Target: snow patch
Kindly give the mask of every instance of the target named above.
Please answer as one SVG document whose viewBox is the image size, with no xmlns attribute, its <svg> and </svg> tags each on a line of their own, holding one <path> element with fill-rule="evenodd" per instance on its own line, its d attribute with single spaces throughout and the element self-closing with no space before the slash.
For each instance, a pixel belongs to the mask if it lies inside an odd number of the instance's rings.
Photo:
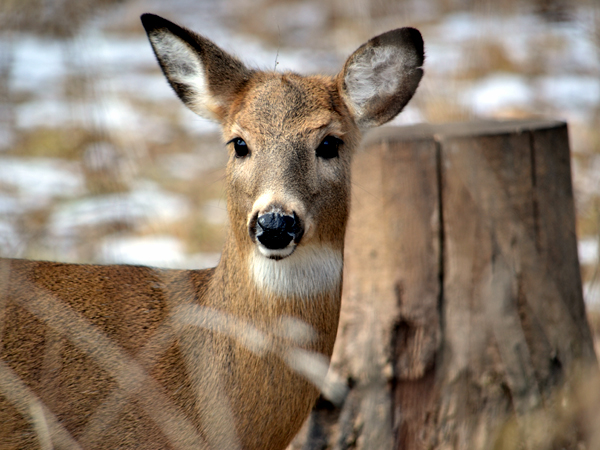
<svg viewBox="0 0 600 450">
<path fill-rule="evenodd" d="M 463 94 L 461 100 L 464 105 L 473 110 L 476 115 L 485 116 L 492 116 L 503 109 L 510 108 L 526 108 L 530 106 L 534 98 L 532 90 L 523 76 L 510 74 L 498 73 L 489 76 L 474 84 L 469 90 Z"/>
<path fill-rule="evenodd" d="M 71 197 L 83 194 L 85 190 L 85 181 L 80 169 L 80 164 L 76 162 L 66 161 L 55 158 L 16 158 L 8 157 L 0 159 L 0 179 L 2 184 L 16 189 L 20 198 L 25 202 L 38 204 L 43 207 L 52 197 Z"/>
<path fill-rule="evenodd" d="M 101 244 L 99 259 L 101 263 L 110 264 L 125 264 L 142 265 L 165 268 L 188 269 L 201 269 L 215 266 L 218 262 L 220 254 L 216 253 L 200 253 L 186 256 L 184 243 L 175 237 L 167 235 L 137 236 L 115 236 L 106 238 Z"/>
<path fill-rule="evenodd" d="M 95 226 L 112 223 L 126 223 L 132 225 L 157 221 L 165 223 L 176 221 L 184 217 L 189 213 L 190 207 L 187 199 L 183 196 L 166 192 L 148 182 L 148 185 L 126 193 L 104 195 L 71 202 L 59 206 L 51 216 L 49 228 L 53 235 L 70 235 L 78 228 Z"/>
</svg>

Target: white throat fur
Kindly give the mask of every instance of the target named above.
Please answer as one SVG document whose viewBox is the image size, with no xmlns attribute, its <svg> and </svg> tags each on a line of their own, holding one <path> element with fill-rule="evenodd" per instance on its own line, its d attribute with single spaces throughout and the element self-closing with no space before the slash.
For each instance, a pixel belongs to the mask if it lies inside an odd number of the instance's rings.
<svg viewBox="0 0 600 450">
<path fill-rule="evenodd" d="M 342 250 L 336 250 L 326 246 L 301 246 L 297 247 L 293 254 L 281 260 L 275 260 L 264 256 L 256 248 L 250 259 L 250 274 L 258 289 L 277 296 L 308 298 L 334 291 L 340 288 L 343 266 Z"/>
</svg>

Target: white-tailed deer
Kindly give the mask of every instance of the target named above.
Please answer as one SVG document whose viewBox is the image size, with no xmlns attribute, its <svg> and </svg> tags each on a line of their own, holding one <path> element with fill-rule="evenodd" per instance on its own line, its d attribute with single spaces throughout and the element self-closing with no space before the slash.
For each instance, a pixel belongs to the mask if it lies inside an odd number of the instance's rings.
<svg viewBox="0 0 600 450">
<path fill-rule="evenodd" d="M 337 77 L 309 76 L 249 69 L 205 38 L 157 16 L 146 14 L 141 18 L 163 72 L 180 99 L 198 115 L 220 121 L 230 157 L 227 166 L 227 199 L 230 228 L 219 265 L 214 269 L 185 271 L 129 266 L 101 266 L 4 259 L 0 263 L 0 449 L 284 449 L 307 418 L 322 384 L 336 336 L 341 296 L 344 234 L 349 212 L 351 158 L 363 130 L 385 123 L 397 115 L 411 98 L 422 76 L 423 42 L 417 29 L 401 28 L 373 38 L 352 54 Z"/>
</svg>

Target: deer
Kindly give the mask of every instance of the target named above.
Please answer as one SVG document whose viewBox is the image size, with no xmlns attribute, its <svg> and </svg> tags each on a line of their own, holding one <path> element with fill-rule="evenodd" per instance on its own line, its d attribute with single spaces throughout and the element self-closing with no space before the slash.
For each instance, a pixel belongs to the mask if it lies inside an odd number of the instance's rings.
<svg viewBox="0 0 600 450">
<path fill-rule="evenodd" d="M 0 449 L 285 449 L 298 432 L 326 383 L 326 375 L 337 332 L 341 304 L 344 238 L 350 210 L 351 186 L 351 161 L 364 131 L 392 120 L 411 99 L 423 75 L 424 45 L 419 30 L 402 27 L 374 37 L 352 53 L 337 76 L 311 75 L 252 69 L 203 36 L 151 13 L 140 17 L 161 70 L 180 100 L 197 115 L 219 122 L 229 157 L 226 167 L 226 193 L 229 225 L 220 261 L 214 269 L 180 270 L 128 265 L 91 265 L 3 258 L 0 262 Z"/>
</svg>

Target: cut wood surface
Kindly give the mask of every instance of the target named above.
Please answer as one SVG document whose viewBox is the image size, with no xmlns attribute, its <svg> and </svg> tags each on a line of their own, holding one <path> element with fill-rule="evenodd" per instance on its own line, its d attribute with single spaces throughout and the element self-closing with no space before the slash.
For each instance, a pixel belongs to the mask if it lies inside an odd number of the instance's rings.
<svg viewBox="0 0 600 450">
<path fill-rule="evenodd" d="M 588 448 L 584 430 L 565 411 L 566 399 L 597 365 L 584 307 L 577 250 L 567 127 L 563 122 L 534 120 L 506 122 L 494 121 L 388 128 L 369 135 L 355 161 L 352 212 L 346 243 L 342 316 L 331 366 L 337 376 L 350 381 L 351 388 L 342 409 L 323 401 L 315 410 L 305 431 L 303 448 L 359 449 L 445 449 Z"/>
</svg>

